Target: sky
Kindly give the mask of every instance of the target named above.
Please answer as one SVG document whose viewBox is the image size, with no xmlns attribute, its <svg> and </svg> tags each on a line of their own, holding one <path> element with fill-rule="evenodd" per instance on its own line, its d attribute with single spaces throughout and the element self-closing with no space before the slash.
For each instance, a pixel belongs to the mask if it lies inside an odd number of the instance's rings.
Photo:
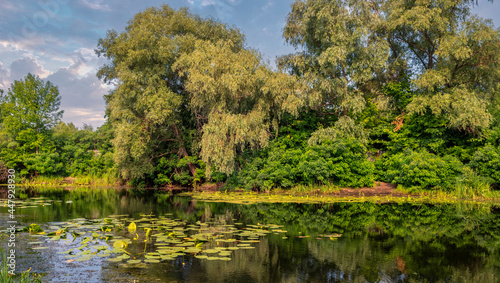
<svg viewBox="0 0 500 283">
<path fill-rule="evenodd" d="M 14 1 L 0 0 L 0 89 L 6 91 L 15 80 L 21 80 L 29 73 L 37 75 L 45 81 L 49 81 L 58 87 L 61 97 L 60 109 L 64 110 L 63 121 L 67 123 L 72 122 L 79 128 L 85 124 L 100 127 L 104 122 L 105 103 L 103 97 L 113 88 L 99 80 L 96 75 L 98 68 L 106 63 L 105 59 L 97 57 L 94 51 L 100 38 L 104 38 L 108 30 L 124 31 L 128 21 L 137 13 L 149 7 L 166 4 L 173 8 L 188 7 L 192 13 L 205 17 L 212 17 L 240 29 L 246 36 L 248 46 L 261 52 L 264 59 L 272 65 L 277 56 L 294 52 L 294 48 L 285 44 L 282 32 L 286 17 L 294 0 L 170 0 L 166 1 L 148 0 L 20 0 Z M 500 27 L 500 1 L 492 2 L 479 0 L 479 5 L 472 10 L 480 16 L 492 19 L 495 26 Z"/>
</svg>

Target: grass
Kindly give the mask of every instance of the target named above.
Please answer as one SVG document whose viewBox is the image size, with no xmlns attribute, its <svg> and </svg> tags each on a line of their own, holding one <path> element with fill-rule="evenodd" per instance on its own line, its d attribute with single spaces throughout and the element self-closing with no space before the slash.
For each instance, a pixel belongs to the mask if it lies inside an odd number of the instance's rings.
<svg viewBox="0 0 500 283">
<path fill-rule="evenodd" d="M 274 192 L 279 192 L 295 194 L 301 195 L 310 194 L 331 194 L 337 192 L 339 192 L 342 188 L 338 186 L 332 185 L 297 185 L 287 190 L 279 189 Z"/>
<path fill-rule="evenodd" d="M 0 256 L 2 259 L 2 264 L 0 272 L 0 283 L 12 283 L 16 282 L 25 283 L 29 283 L 42 282 L 41 277 L 42 276 L 37 275 L 29 270 L 25 271 L 24 271 L 20 274 L 13 275 L 9 274 L 9 267 L 7 264 L 7 256 L 4 252 L 3 249 L 0 249 Z"/>
<path fill-rule="evenodd" d="M 116 186 L 119 180 L 114 174 L 110 173 L 106 173 L 99 176 L 91 175 L 78 176 L 72 177 L 50 176 L 39 176 L 29 179 L 24 179 L 22 182 L 23 185 L 36 186 L 44 186 L 48 185 L 55 186 L 71 185 L 100 186 Z"/>
<path fill-rule="evenodd" d="M 399 184 L 394 191 L 394 195 L 372 195 L 368 196 L 361 194 L 358 196 L 338 194 L 343 188 L 333 185 L 297 185 L 290 189 L 276 188 L 268 190 L 263 190 L 259 193 L 241 190 L 224 192 L 223 188 L 218 192 L 213 193 L 207 192 L 188 194 L 200 200 L 215 201 L 234 201 L 238 203 L 273 202 L 311 202 L 315 203 L 319 202 L 323 203 L 340 202 L 370 202 L 381 203 L 394 202 L 398 203 L 405 202 L 457 203 L 500 203 L 500 190 L 491 190 L 487 179 L 479 176 L 471 170 L 470 172 L 465 171 L 463 175 L 456 180 L 456 184 L 453 191 L 446 191 L 438 189 L 422 190 L 424 189 L 407 188 Z"/>
<path fill-rule="evenodd" d="M 470 168 L 466 167 L 462 175 L 456 178 L 453 190 L 444 190 L 436 189 L 426 190 L 411 188 L 406 188 L 398 184 L 397 190 L 405 194 L 418 195 L 424 195 L 439 199 L 454 199 L 465 200 L 500 201 L 500 190 L 491 190 L 490 182 L 487 178 L 480 176 Z"/>
<path fill-rule="evenodd" d="M 489 197 L 495 192 L 491 191 L 490 182 L 486 178 L 479 176 L 470 168 L 466 167 L 462 176 L 457 178 L 455 187 L 456 189 L 454 193 L 459 197 L 464 198 L 480 198 Z"/>
</svg>

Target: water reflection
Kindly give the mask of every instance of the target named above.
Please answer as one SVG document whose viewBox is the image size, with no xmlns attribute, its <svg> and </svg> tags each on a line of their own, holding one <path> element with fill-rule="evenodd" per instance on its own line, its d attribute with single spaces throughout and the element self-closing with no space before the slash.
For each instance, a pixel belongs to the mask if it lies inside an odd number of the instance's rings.
<svg viewBox="0 0 500 283">
<path fill-rule="evenodd" d="M 33 252 L 26 247 L 18 260 L 22 270 L 31 267 L 37 272 L 45 273 L 48 281 L 60 280 L 76 282 L 84 276 L 91 282 L 206 282 L 500 282 L 500 207 L 490 205 L 456 204 L 383 204 L 365 203 L 297 204 L 292 203 L 276 204 L 263 203 L 248 205 L 197 202 L 188 197 L 179 197 L 146 190 L 92 189 L 56 189 L 46 188 L 41 190 L 24 189 L 23 198 L 43 197 L 51 201 L 50 205 L 18 208 L 17 220 L 26 224 L 62 222 L 77 218 L 95 219 L 124 214 L 139 219 L 141 214 L 164 215 L 171 213 L 173 217 L 189 224 L 208 221 L 232 224 L 281 224 L 287 235 L 273 233 L 261 238 L 254 250 L 235 250 L 231 261 L 214 261 L 200 260 L 188 255 L 166 262 L 149 265 L 147 269 L 122 268 L 117 264 L 98 259 L 85 263 L 66 264 L 55 246 L 44 252 Z M 2 229 L 5 229 L 7 207 L 2 207 Z M 18 241 L 34 241 L 25 233 L 20 233 Z M 341 238 L 328 236 L 341 233 Z"/>
</svg>

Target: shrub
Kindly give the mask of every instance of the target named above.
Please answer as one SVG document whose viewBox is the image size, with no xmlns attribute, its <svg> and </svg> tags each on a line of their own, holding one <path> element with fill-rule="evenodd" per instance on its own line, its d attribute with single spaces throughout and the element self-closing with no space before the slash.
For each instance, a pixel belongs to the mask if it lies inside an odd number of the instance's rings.
<svg viewBox="0 0 500 283">
<path fill-rule="evenodd" d="M 156 175 L 154 179 L 155 185 L 160 186 L 166 185 L 177 184 L 184 186 L 191 185 L 197 182 L 202 181 L 205 177 L 205 163 L 199 159 L 194 156 L 188 156 L 183 158 L 179 158 L 175 155 L 171 155 L 168 159 L 164 157 L 160 158 L 156 167 Z M 189 169 L 188 162 L 196 166 L 196 176 L 193 177 Z"/>
<path fill-rule="evenodd" d="M 464 167 L 463 174 L 456 179 L 455 190 L 455 194 L 460 197 L 465 198 L 469 198 L 482 197 L 486 195 L 490 190 L 490 180 L 487 178 L 479 175 L 472 169 L 468 167 Z"/>
<path fill-rule="evenodd" d="M 228 187 L 241 187 L 245 189 L 251 189 L 255 188 L 267 190 L 275 187 L 290 188 L 296 185 L 335 184 L 347 187 L 353 187 L 372 186 L 374 182 L 374 164 L 366 159 L 366 147 L 359 141 L 352 139 L 347 140 L 326 141 L 321 144 L 306 146 L 302 148 L 287 149 L 277 142 L 267 150 L 267 156 L 257 157 L 251 162 L 238 174 L 234 174 L 228 182 Z"/>
<path fill-rule="evenodd" d="M 477 171 L 480 175 L 490 179 L 491 184 L 492 182 L 492 187 L 496 188 L 500 188 L 500 147 L 495 147 L 490 145 L 484 146 L 486 147 L 481 148 L 475 152 L 469 166 Z"/>
<path fill-rule="evenodd" d="M 402 185 L 409 188 L 422 189 L 439 189 L 448 190 L 452 189 L 456 179 L 463 171 L 463 165 L 456 157 L 448 156 L 441 157 L 426 151 L 418 152 L 410 150 L 405 150 L 405 152 L 393 155 L 384 160 L 383 168 L 385 171 L 385 177 L 386 181 Z"/>
<path fill-rule="evenodd" d="M 308 141 L 309 145 L 315 145 L 320 144 L 327 141 L 332 141 L 344 139 L 355 139 L 366 145 L 368 136 L 366 132 L 361 125 L 356 124 L 355 121 L 348 117 L 342 117 L 337 121 L 336 121 L 333 127 L 325 128 L 321 128 L 314 132 L 312 134 Z"/>
</svg>

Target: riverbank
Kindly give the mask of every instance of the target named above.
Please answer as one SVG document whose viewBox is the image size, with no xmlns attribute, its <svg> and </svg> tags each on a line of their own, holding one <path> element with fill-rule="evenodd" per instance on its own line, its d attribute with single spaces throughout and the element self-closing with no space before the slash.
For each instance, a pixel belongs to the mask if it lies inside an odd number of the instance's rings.
<svg viewBox="0 0 500 283">
<path fill-rule="evenodd" d="M 259 196 L 255 201 L 269 200 L 276 201 L 282 201 L 286 199 L 281 196 L 287 196 L 290 201 L 300 201 L 304 198 L 309 202 L 363 201 L 386 202 L 396 202 L 409 199 L 423 201 L 452 202 L 463 201 L 500 203 L 500 191 L 494 190 L 479 192 L 472 190 L 463 190 L 449 191 L 433 190 L 417 191 L 405 188 L 399 185 L 377 181 L 373 187 L 353 188 L 344 188 L 333 185 L 309 186 L 299 185 L 289 189 L 276 189 L 264 191 L 252 191 L 236 190 L 228 191 L 223 189 L 224 183 L 206 183 L 192 187 L 187 187 L 171 185 L 154 188 L 138 188 L 122 183 L 116 178 L 68 177 L 38 177 L 23 182 L 19 185 L 28 186 L 33 188 L 42 187 L 61 187 L 69 189 L 73 187 L 88 187 L 151 190 L 161 191 L 173 194 L 187 194 L 192 195 L 201 200 L 239 201 L 238 198 L 245 198 Z"/>
<path fill-rule="evenodd" d="M 101 177 L 89 176 L 67 177 L 53 176 L 49 177 L 43 176 L 36 177 L 29 179 L 22 179 L 17 181 L 18 184 L 26 186 L 31 186 L 35 187 L 40 186 L 87 186 L 110 187 L 114 187 L 118 186 L 123 187 L 130 187 L 125 184 L 115 177 L 108 175 Z"/>
</svg>

